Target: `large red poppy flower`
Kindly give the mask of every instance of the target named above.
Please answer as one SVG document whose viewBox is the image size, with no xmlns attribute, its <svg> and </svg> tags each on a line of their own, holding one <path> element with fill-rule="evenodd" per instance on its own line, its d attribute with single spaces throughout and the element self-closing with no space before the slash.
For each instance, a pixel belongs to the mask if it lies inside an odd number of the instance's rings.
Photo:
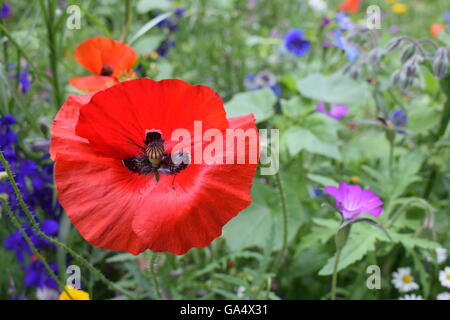
<svg viewBox="0 0 450 320">
<path fill-rule="evenodd" d="M 127 79 L 135 77 L 135 75 L 131 68 L 137 60 L 137 55 L 133 48 L 124 43 L 105 37 L 94 37 L 84 41 L 77 46 L 75 50 L 75 58 L 83 67 L 96 75 L 71 78 L 70 83 L 76 88 L 82 91 L 92 92 L 106 88 L 118 83 L 121 78 Z"/>
<path fill-rule="evenodd" d="M 340 4 L 339 9 L 339 11 L 345 11 L 349 13 L 358 13 L 360 10 L 360 4 L 361 0 L 345 0 Z"/>
<path fill-rule="evenodd" d="M 170 159 L 171 152 L 187 159 L 198 145 L 198 139 L 188 146 L 187 151 L 175 151 L 176 141 L 172 141 L 172 133 L 179 128 L 193 134 L 195 121 L 202 121 L 201 134 L 212 128 L 223 132 L 229 129 L 251 130 L 258 137 L 253 114 L 227 119 L 221 98 L 213 90 L 201 85 L 194 86 L 175 79 L 158 81 L 142 78 L 123 82 L 97 93 L 79 96 L 71 95 L 57 114 L 51 129 L 51 158 L 56 162 L 55 179 L 59 200 L 74 225 L 86 240 L 99 247 L 137 254 L 147 249 L 157 252 L 166 251 L 182 255 L 193 247 L 204 247 L 221 234 L 222 227 L 251 203 L 250 192 L 257 165 L 247 162 L 240 164 L 210 164 L 194 161 L 177 164 Z M 238 143 L 233 146 L 224 142 L 225 147 L 217 152 L 218 157 L 225 159 L 230 154 L 234 157 Z M 244 144 L 247 155 L 259 148 L 246 139 Z M 210 142 L 202 142 L 205 147 L 214 142 L 212 138 Z"/>
</svg>

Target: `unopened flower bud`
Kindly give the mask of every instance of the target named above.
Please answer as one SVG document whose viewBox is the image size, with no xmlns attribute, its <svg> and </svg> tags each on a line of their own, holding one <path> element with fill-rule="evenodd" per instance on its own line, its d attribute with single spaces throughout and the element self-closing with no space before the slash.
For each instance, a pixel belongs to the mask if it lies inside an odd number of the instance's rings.
<svg viewBox="0 0 450 320">
<path fill-rule="evenodd" d="M 350 77 L 354 80 L 358 80 L 360 74 L 360 70 L 359 66 L 355 66 L 354 69 L 353 67 L 350 73 Z"/>
<path fill-rule="evenodd" d="M 400 44 L 402 40 L 401 38 L 394 38 L 387 44 L 386 48 L 386 52 L 388 52 L 388 53 L 396 49 Z"/>
<path fill-rule="evenodd" d="M 381 52 L 380 48 L 376 48 L 371 51 L 370 52 L 368 55 L 369 64 L 371 65 L 374 70 L 375 70 L 379 69 L 381 58 Z"/>
<path fill-rule="evenodd" d="M 401 57 L 401 63 L 403 64 L 411 58 L 416 52 L 416 46 L 412 44 L 407 46 L 406 46 L 403 51 Z"/>
<path fill-rule="evenodd" d="M 449 66 L 449 61 L 446 48 L 442 47 L 439 47 L 436 52 L 432 62 L 433 64 L 433 72 L 436 77 L 440 79 L 444 77 L 447 74 Z"/>
<path fill-rule="evenodd" d="M 414 76 L 417 70 L 417 60 L 413 58 L 414 59 L 410 59 L 405 65 L 406 75 L 407 77 L 411 77 Z"/>
<path fill-rule="evenodd" d="M 400 82 L 401 70 L 396 70 L 396 72 L 395 70 L 391 76 L 391 84 L 395 86 L 399 84 Z"/>
</svg>

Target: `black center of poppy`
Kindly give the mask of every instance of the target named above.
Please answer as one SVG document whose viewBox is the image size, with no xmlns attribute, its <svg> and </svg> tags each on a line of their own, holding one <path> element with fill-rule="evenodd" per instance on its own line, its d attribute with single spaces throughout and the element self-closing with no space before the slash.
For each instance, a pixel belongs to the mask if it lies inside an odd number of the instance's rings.
<svg viewBox="0 0 450 320">
<path fill-rule="evenodd" d="M 112 76 L 113 72 L 113 68 L 110 65 L 104 64 L 100 72 L 100 75 L 105 76 Z"/>
<path fill-rule="evenodd" d="M 165 153 L 164 141 L 160 133 L 156 131 L 151 131 L 146 134 L 144 142 L 144 147 L 130 140 L 130 142 L 139 148 L 139 155 L 134 157 L 128 158 L 123 160 L 124 165 L 131 171 L 142 175 L 155 174 L 158 179 L 160 173 L 167 175 L 172 175 L 178 173 L 186 168 L 190 162 L 190 154 L 185 152 L 169 153 Z"/>
</svg>

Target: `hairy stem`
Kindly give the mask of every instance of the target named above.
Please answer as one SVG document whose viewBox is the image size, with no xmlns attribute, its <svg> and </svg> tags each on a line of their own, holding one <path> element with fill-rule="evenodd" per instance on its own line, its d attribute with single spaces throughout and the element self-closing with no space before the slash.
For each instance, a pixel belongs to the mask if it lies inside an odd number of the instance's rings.
<svg viewBox="0 0 450 320">
<path fill-rule="evenodd" d="M 282 258 L 284 254 L 287 249 L 288 235 L 288 215 L 286 201 L 286 197 L 283 186 L 281 180 L 279 172 L 275 175 L 275 177 L 277 186 L 280 196 L 282 210 L 283 218 L 283 235 L 282 246 L 278 259 L 276 266 L 279 268 L 281 267 L 282 259 Z"/>
<path fill-rule="evenodd" d="M 91 264 L 83 257 L 71 248 L 55 239 L 48 236 L 41 231 L 37 222 L 35 218 L 31 213 L 28 208 L 23 199 L 23 197 L 18 187 L 8 163 L 5 158 L 2 151 L 0 151 L 0 159 L 6 172 L 14 191 L 20 206 L 29 220 L 32 226 L 35 230 L 38 235 L 52 243 L 62 248 L 75 258 L 78 262 L 86 267 L 90 271 L 97 276 L 98 279 L 110 287 L 111 289 L 121 293 L 131 299 L 135 299 L 134 295 L 130 294 L 129 292 L 110 281 L 96 268 Z"/>
<path fill-rule="evenodd" d="M 47 271 L 50 275 L 57 283 L 61 290 L 65 292 L 72 301 L 73 298 L 70 293 L 66 288 L 63 283 L 53 271 L 46 260 L 44 256 L 40 254 L 38 250 L 34 245 L 29 237 L 18 220 L 15 216 L 10 207 L 6 199 L 0 197 L 0 201 L 4 204 L 3 205 L 7 212 L 11 220 L 15 226 L 20 232 L 31 249 L 33 254 L 41 261 Z"/>
</svg>

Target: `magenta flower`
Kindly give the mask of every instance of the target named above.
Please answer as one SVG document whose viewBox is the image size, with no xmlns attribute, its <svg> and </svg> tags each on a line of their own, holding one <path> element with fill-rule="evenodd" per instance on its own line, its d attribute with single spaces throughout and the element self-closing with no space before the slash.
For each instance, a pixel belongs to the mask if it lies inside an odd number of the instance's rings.
<svg viewBox="0 0 450 320">
<path fill-rule="evenodd" d="M 364 214 L 370 214 L 376 217 L 382 213 L 382 209 L 380 206 L 384 203 L 380 200 L 379 196 L 369 189 L 363 189 L 358 185 L 351 185 L 344 182 L 340 182 L 339 187 L 327 186 L 324 188 L 324 192 L 332 196 L 336 199 L 336 206 L 342 214 L 345 220 L 349 220 L 354 219 Z"/>
<path fill-rule="evenodd" d="M 323 113 L 330 117 L 338 120 L 345 116 L 348 112 L 349 111 L 348 106 L 334 103 L 331 103 L 329 107 L 323 102 L 318 102 L 316 106 L 316 112 Z"/>
</svg>

